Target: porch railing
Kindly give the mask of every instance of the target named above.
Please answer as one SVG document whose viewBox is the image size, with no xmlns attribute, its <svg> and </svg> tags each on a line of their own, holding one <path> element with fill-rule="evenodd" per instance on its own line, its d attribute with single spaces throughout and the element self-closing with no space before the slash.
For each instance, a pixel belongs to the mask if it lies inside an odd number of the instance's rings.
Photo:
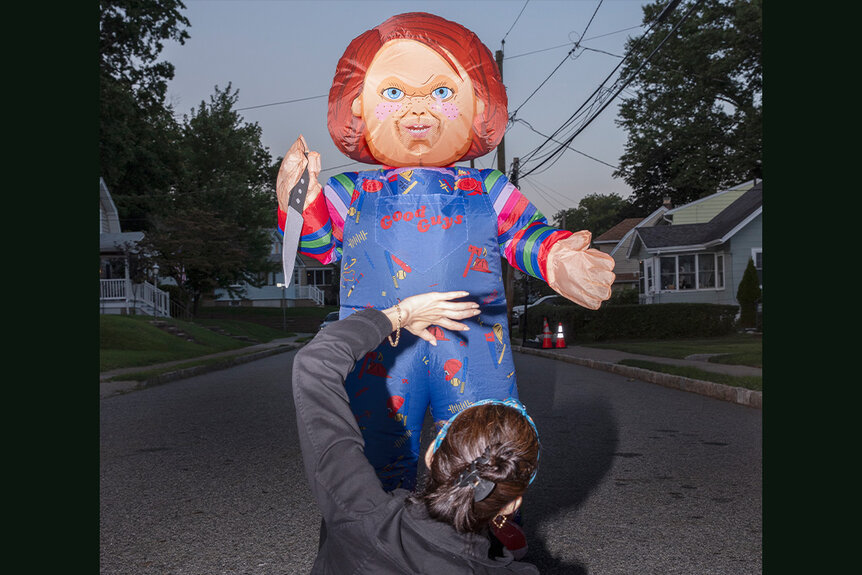
<svg viewBox="0 0 862 575">
<path fill-rule="evenodd" d="M 133 309 L 138 312 L 159 317 L 170 317 L 170 295 L 147 281 L 139 284 L 133 284 L 129 279 L 102 279 L 100 283 L 100 306 L 105 307 Z"/>
<path fill-rule="evenodd" d="M 312 285 L 306 286 L 308 293 L 307 297 L 315 301 L 317 305 L 321 306 L 324 305 L 324 292 L 317 287 Z"/>
</svg>

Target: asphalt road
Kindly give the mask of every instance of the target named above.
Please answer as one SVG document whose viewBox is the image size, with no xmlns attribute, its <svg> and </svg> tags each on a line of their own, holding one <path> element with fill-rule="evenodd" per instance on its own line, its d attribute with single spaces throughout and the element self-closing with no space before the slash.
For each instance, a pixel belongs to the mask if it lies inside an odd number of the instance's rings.
<svg viewBox="0 0 862 575">
<path fill-rule="evenodd" d="M 746 575 L 762 573 L 762 410 L 630 379 L 615 374 L 545 358 L 515 354 L 521 397 L 539 428 L 543 449 L 539 474 L 524 501 L 523 516 L 530 543 L 529 557 L 545 574 L 600 575 Z M 316 554 L 319 517 L 302 473 L 290 387 L 293 351 L 219 371 L 100 400 L 100 574 L 113 575 L 307 574 Z"/>
</svg>

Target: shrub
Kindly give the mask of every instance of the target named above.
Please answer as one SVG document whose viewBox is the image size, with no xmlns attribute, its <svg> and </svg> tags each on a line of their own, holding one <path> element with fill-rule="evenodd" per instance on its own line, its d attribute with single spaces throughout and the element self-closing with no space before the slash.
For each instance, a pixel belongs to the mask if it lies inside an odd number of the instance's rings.
<svg viewBox="0 0 862 575">
<path fill-rule="evenodd" d="M 547 317 L 551 332 L 555 331 L 558 323 L 562 323 L 567 338 L 592 341 L 619 339 L 661 339 L 726 335 L 734 332 L 734 319 L 739 306 L 695 303 L 670 303 L 664 304 L 603 306 L 598 310 L 590 310 L 577 306 L 537 306 L 529 310 L 527 318 L 527 332 L 529 336 L 542 333 L 543 319 Z"/>
<path fill-rule="evenodd" d="M 739 323 L 740 327 L 747 328 L 755 327 L 757 304 L 761 296 L 761 291 L 756 269 L 753 261 L 750 257 L 737 290 L 736 298 L 740 305 L 740 314 Z"/>
<path fill-rule="evenodd" d="M 637 288 L 627 288 L 625 289 L 617 290 L 612 292 L 611 297 L 602 305 L 633 305 L 639 303 L 639 294 Z"/>
</svg>

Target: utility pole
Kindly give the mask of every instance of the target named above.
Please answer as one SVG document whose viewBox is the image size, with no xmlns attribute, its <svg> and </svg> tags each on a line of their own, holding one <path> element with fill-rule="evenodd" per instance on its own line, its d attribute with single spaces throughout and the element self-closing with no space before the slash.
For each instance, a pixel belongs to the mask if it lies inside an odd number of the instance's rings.
<svg viewBox="0 0 862 575">
<path fill-rule="evenodd" d="M 529 274 L 522 272 L 524 276 L 524 293 L 523 297 L 524 309 L 521 320 L 519 320 L 523 327 L 521 328 L 522 342 L 522 346 L 526 347 L 526 336 L 527 314 L 527 310 L 529 290 L 529 282 L 530 278 Z M 513 162 L 512 173 L 510 179 L 511 183 L 517 188 L 519 184 L 519 157 L 514 157 Z M 512 283 L 515 281 L 512 277 Z"/>
<path fill-rule="evenodd" d="M 498 170 L 505 175 L 507 168 L 505 158 L 505 136 L 502 137 L 497 148 L 497 162 Z M 502 83 L 503 78 L 503 50 L 501 49 L 496 51 L 495 56 L 498 67 Z"/>
<path fill-rule="evenodd" d="M 509 319 L 509 336 L 511 336 L 512 325 L 511 327 L 513 288 L 513 271 L 511 265 L 501 255 L 502 264 L 504 289 L 507 303 L 507 316 Z M 505 134 L 501 139 L 497 147 L 497 169 L 505 175 L 507 170 L 505 154 Z M 500 50 L 496 51 L 495 56 L 496 62 L 500 73 L 501 83 L 503 79 L 503 52 L 504 40 Z M 517 186 L 517 178 L 512 183 Z"/>
</svg>

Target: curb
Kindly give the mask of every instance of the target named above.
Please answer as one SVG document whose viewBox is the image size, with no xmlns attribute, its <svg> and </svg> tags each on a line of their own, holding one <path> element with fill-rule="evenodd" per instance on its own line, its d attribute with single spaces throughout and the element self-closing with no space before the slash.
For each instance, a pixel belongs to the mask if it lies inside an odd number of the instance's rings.
<svg viewBox="0 0 862 575">
<path fill-rule="evenodd" d="M 182 379 L 228 368 L 274 355 L 298 349 L 305 344 L 285 344 L 273 348 L 231 357 L 205 365 L 193 366 L 163 373 L 142 381 L 115 382 L 105 381 L 102 385 L 114 383 L 114 390 L 109 390 L 102 394 L 102 398 L 111 396 L 131 391 L 139 390 Z"/>
<path fill-rule="evenodd" d="M 762 410 L 762 392 L 712 382 L 656 372 L 645 369 L 590 359 L 576 357 L 535 348 L 513 345 L 512 350 L 518 352 L 575 364 L 594 369 L 602 370 L 666 387 L 698 394 Z M 299 349 L 304 343 L 286 344 L 274 348 L 232 357 L 206 365 L 196 366 L 163 373 L 143 381 L 116 382 L 116 386 L 124 389 L 114 389 L 101 397 L 108 397 L 121 393 L 152 387 L 166 383 L 231 367 L 277 354 Z"/>
<path fill-rule="evenodd" d="M 290 351 L 297 349 L 302 346 L 290 344 L 286 344 L 278 347 L 228 358 L 210 364 L 185 368 L 160 374 L 142 382 L 141 387 L 148 387 L 207 373 L 228 368 L 267 357 L 273 355 Z"/>
<path fill-rule="evenodd" d="M 712 382 L 656 372 L 640 368 L 601 361 L 571 356 L 532 348 L 513 345 L 512 349 L 519 352 L 575 364 L 587 367 L 606 371 L 675 389 L 695 393 L 757 409 L 762 409 L 762 392 Z"/>
</svg>

